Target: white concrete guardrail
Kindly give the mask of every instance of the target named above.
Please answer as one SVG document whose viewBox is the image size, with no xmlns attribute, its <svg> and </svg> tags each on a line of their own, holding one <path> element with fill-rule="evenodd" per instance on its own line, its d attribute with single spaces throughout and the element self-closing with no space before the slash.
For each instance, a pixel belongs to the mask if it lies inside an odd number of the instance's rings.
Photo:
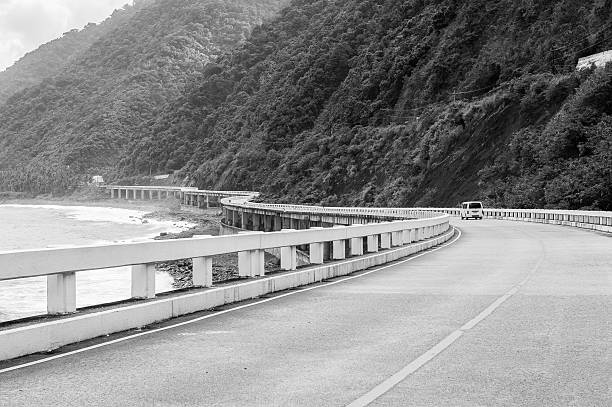
<svg viewBox="0 0 612 407">
<path fill-rule="evenodd" d="M 317 227 L 304 230 L 283 230 L 275 232 L 249 232 L 238 235 L 130 243 L 94 245 L 80 247 L 0 252 L 0 281 L 41 276 L 47 277 L 47 308 L 49 314 L 72 314 L 76 312 L 76 279 L 79 271 L 131 266 L 131 297 L 148 300 L 94 312 L 89 311 L 44 322 L 34 322 L 23 325 L 0 327 L 0 360 L 21 356 L 112 333 L 147 325 L 162 320 L 264 295 L 273 292 L 313 283 L 389 262 L 430 248 L 450 240 L 455 232 L 449 225 L 449 215 L 422 212 L 423 218 L 323 228 Z M 201 288 L 155 299 L 155 263 L 183 259 L 193 258 L 193 285 Z M 238 270 L 243 282 L 212 287 L 212 256 L 238 252 Z M 280 248 L 282 273 L 267 276 L 264 264 L 264 249 Z M 296 251 L 297 246 L 307 246 L 311 265 L 297 271 Z M 265 206 L 265 204 L 250 204 L 245 197 L 232 201 L 232 205 Z M 345 213 L 343 208 L 337 208 L 337 212 Z M 325 213 L 331 213 L 329 208 L 324 208 Z"/>
<path fill-rule="evenodd" d="M 608 211 L 586 211 L 543 209 L 512 209 L 484 208 L 484 218 L 514 221 L 519 221 L 541 223 L 567 226 L 612 233 L 612 212 Z M 456 217 L 460 216 L 460 208 L 414 208 L 415 210 L 433 213 L 445 213 Z"/>
</svg>

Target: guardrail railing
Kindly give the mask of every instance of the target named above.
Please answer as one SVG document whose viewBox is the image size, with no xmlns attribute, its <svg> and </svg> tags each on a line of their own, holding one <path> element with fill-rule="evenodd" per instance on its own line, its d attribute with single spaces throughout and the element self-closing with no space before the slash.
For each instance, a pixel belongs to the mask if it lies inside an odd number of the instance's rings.
<svg viewBox="0 0 612 407">
<path fill-rule="evenodd" d="M 41 276 L 47 276 L 47 310 L 51 315 L 76 312 L 76 274 L 81 271 L 127 266 L 132 266 L 131 294 L 133 298 L 155 298 L 155 263 L 188 258 L 193 259 L 193 285 L 197 287 L 212 287 L 212 256 L 238 252 L 238 270 L 241 277 L 265 276 L 264 249 L 281 248 L 281 270 L 296 270 L 296 246 L 309 245 L 310 264 L 324 264 L 324 245 L 328 244 L 331 260 L 345 259 L 347 251 L 352 256 L 358 256 L 427 239 L 445 233 L 450 228 L 448 215 L 443 214 L 424 219 L 404 220 L 328 228 L 313 228 L 299 231 L 287 230 L 276 232 L 250 232 L 238 235 L 130 243 L 94 245 L 81 247 L 15 251 L 0 253 L 0 281 Z"/>
<path fill-rule="evenodd" d="M 612 212 L 606 211 L 586 211 L 543 209 L 510 209 L 486 208 L 482 210 L 485 218 L 542 223 L 569 226 L 612 233 Z M 444 213 L 454 216 L 460 216 L 460 208 L 415 208 L 416 210 L 425 211 L 432 213 Z"/>
</svg>

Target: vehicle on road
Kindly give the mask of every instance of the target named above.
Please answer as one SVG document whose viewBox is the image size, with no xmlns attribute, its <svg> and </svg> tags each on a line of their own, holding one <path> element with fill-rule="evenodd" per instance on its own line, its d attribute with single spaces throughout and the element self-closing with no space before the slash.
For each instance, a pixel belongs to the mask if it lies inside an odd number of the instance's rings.
<svg viewBox="0 0 612 407">
<path fill-rule="evenodd" d="M 482 219 L 484 215 L 482 202 L 476 201 L 468 201 L 466 202 L 462 202 L 461 205 L 460 216 L 462 220 L 471 218 L 478 219 Z"/>
</svg>

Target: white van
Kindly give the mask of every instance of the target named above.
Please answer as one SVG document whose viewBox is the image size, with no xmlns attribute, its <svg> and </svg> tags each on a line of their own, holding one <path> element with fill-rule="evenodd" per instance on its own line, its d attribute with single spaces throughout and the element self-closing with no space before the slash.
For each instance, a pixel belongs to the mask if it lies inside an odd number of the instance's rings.
<svg viewBox="0 0 612 407">
<path fill-rule="evenodd" d="M 469 201 L 467 202 L 461 202 L 461 208 L 460 213 L 461 219 L 466 219 L 471 218 L 482 219 L 484 215 L 482 202 L 474 201 Z"/>
</svg>

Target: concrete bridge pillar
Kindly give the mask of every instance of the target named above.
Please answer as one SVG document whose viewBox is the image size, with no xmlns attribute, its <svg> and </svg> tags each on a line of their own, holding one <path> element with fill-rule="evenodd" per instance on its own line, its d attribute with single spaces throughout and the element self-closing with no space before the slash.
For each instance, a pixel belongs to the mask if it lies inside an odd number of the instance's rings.
<svg viewBox="0 0 612 407">
<path fill-rule="evenodd" d="M 278 231 L 282 230 L 283 227 L 282 222 L 282 217 L 278 215 L 274 215 L 274 231 Z"/>
<path fill-rule="evenodd" d="M 262 215 L 264 219 L 264 231 L 267 232 L 271 232 L 272 230 L 272 216 L 270 215 Z"/>
<path fill-rule="evenodd" d="M 209 195 L 206 195 L 205 197 L 206 207 L 207 209 L 211 207 L 210 206 Z"/>
<path fill-rule="evenodd" d="M 300 224 L 299 219 L 291 218 L 290 219 L 290 225 L 291 229 L 298 230 L 300 229 Z"/>
<path fill-rule="evenodd" d="M 261 229 L 261 215 L 256 213 L 254 213 L 252 214 L 252 218 L 253 230 L 256 231 L 260 231 Z"/>
<path fill-rule="evenodd" d="M 248 214 L 246 211 L 242 211 L 241 214 L 240 219 L 241 225 L 240 227 L 244 229 L 248 229 Z"/>
</svg>

